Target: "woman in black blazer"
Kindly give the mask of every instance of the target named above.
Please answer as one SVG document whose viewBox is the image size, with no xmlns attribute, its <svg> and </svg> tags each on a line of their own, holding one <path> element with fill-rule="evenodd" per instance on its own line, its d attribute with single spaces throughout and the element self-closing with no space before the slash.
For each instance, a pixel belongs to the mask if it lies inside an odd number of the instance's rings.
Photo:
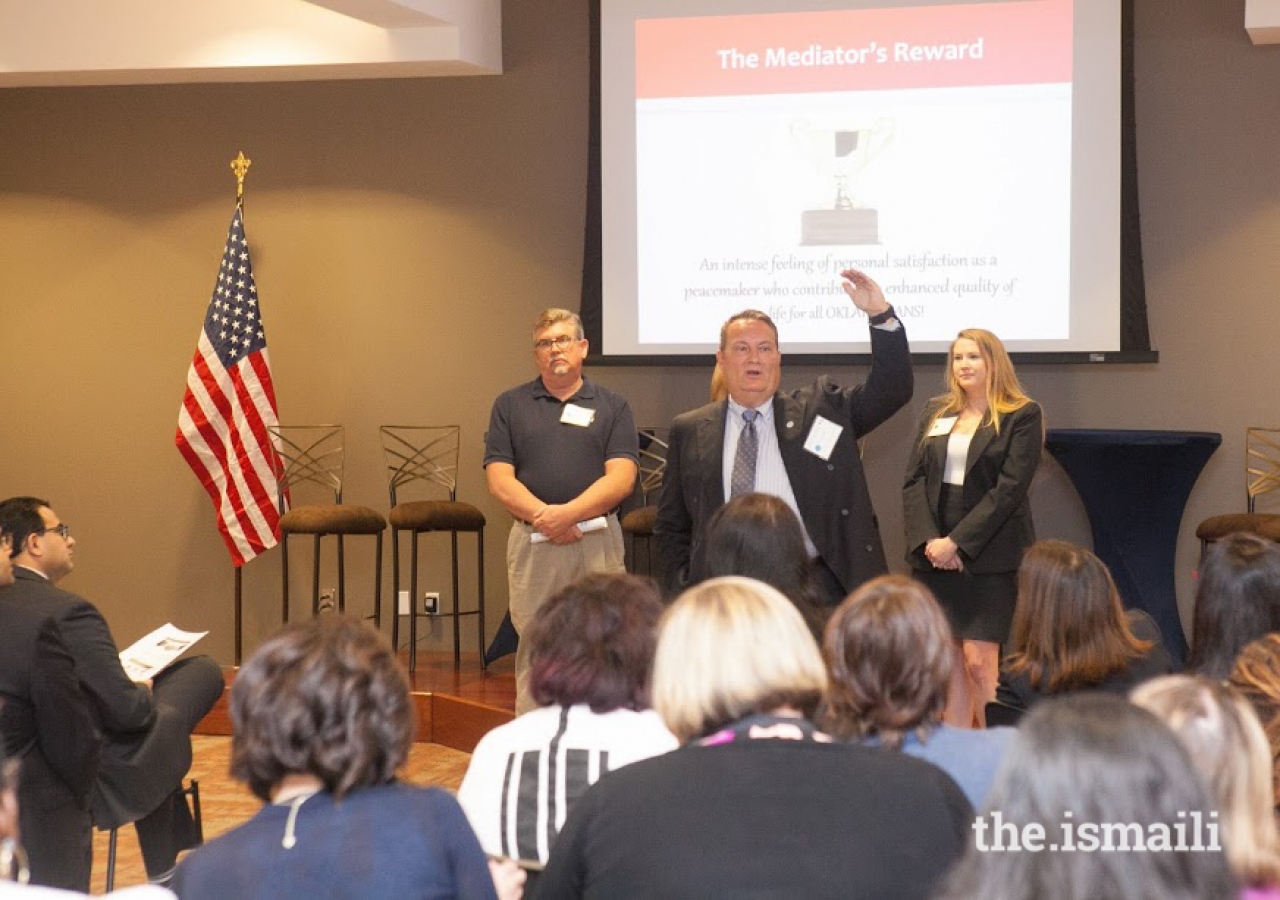
<svg viewBox="0 0 1280 900">
<path fill-rule="evenodd" d="M 955 635 L 962 643 L 967 679 L 957 678 L 948 720 L 955 724 L 983 724 L 985 703 L 993 698 L 999 669 L 999 646 L 1008 638 L 1016 597 L 1016 575 L 1023 553 L 1035 541 L 1028 491 L 1040 459 L 1044 433 L 1042 409 L 1024 393 L 1005 348 L 995 335 L 983 329 L 965 329 L 951 345 L 946 378 L 947 393 L 930 400 L 923 413 L 903 487 L 907 558 L 917 578 L 929 586 L 947 613 Z"/>
</svg>

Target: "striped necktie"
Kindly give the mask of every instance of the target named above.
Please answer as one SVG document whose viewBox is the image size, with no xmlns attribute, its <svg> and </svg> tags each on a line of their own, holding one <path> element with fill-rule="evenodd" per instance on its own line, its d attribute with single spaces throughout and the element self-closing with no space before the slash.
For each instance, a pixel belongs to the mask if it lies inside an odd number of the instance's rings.
<svg viewBox="0 0 1280 900">
<path fill-rule="evenodd" d="M 730 482 L 730 497 L 752 492 L 755 486 L 756 465 L 758 453 L 758 437 L 755 422 L 761 415 L 759 411 L 750 409 L 743 412 L 744 425 L 739 435 Z"/>
</svg>

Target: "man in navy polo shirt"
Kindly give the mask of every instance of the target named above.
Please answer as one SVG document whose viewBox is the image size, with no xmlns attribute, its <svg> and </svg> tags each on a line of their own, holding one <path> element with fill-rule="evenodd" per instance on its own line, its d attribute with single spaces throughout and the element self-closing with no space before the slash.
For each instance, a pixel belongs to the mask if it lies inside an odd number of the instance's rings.
<svg viewBox="0 0 1280 900">
<path fill-rule="evenodd" d="M 511 620 L 518 634 L 523 634 L 547 598 L 564 586 L 591 572 L 624 572 L 624 539 L 614 510 L 633 490 L 637 471 L 638 445 L 634 416 L 626 399 L 585 378 L 581 371 L 589 349 L 578 315 L 563 309 L 547 309 L 535 321 L 532 346 L 540 377 L 502 393 L 495 401 L 486 438 L 485 468 L 489 491 L 514 517 L 507 550 Z M 521 640 L 516 657 L 517 715 L 537 706 L 529 692 L 528 641 Z"/>
</svg>

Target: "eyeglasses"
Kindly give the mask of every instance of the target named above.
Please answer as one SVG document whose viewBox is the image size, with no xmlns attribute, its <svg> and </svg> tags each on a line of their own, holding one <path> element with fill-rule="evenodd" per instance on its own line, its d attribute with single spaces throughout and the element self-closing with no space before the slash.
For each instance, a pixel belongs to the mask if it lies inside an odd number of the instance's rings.
<svg viewBox="0 0 1280 900">
<path fill-rule="evenodd" d="M 560 350 L 566 350 L 573 344 L 579 341 L 580 339 L 566 335 L 562 335 L 555 338 L 546 338 L 536 341 L 534 345 L 535 349 L 540 352 L 549 352 L 553 347 Z"/>
<path fill-rule="evenodd" d="M 36 533 L 43 534 L 50 532 L 56 532 L 64 541 L 70 538 L 70 530 L 68 525 L 64 523 L 57 524 L 59 525 L 45 527 Z"/>
</svg>

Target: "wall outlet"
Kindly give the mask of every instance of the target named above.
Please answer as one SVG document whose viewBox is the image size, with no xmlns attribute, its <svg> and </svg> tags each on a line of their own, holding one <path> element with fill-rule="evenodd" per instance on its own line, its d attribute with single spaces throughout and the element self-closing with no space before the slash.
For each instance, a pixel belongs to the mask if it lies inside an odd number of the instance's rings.
<svg viewBox="0 0 1280 900">
<path fill-rule="evenodd" d="M 407 590 L 402 590 L 398 592 L 398 604 L 397 613 L 401 616 L 408 616 L 410 613 L 410 592 Z"/>
<path fill-rule="evenodd" d="M 336 590 L 333 588 L 327 588 L 320 591 L 318 606 L 320 612 L 330 612 L 336 610 Z"/>
<path fill-rule="evenodd" d="M 423 607 L 423 612 L 429 615 L 435 615 L 439 613 L 440 595 L 438 592 L 427 592 L 424 594 Z"/>
</svg>

